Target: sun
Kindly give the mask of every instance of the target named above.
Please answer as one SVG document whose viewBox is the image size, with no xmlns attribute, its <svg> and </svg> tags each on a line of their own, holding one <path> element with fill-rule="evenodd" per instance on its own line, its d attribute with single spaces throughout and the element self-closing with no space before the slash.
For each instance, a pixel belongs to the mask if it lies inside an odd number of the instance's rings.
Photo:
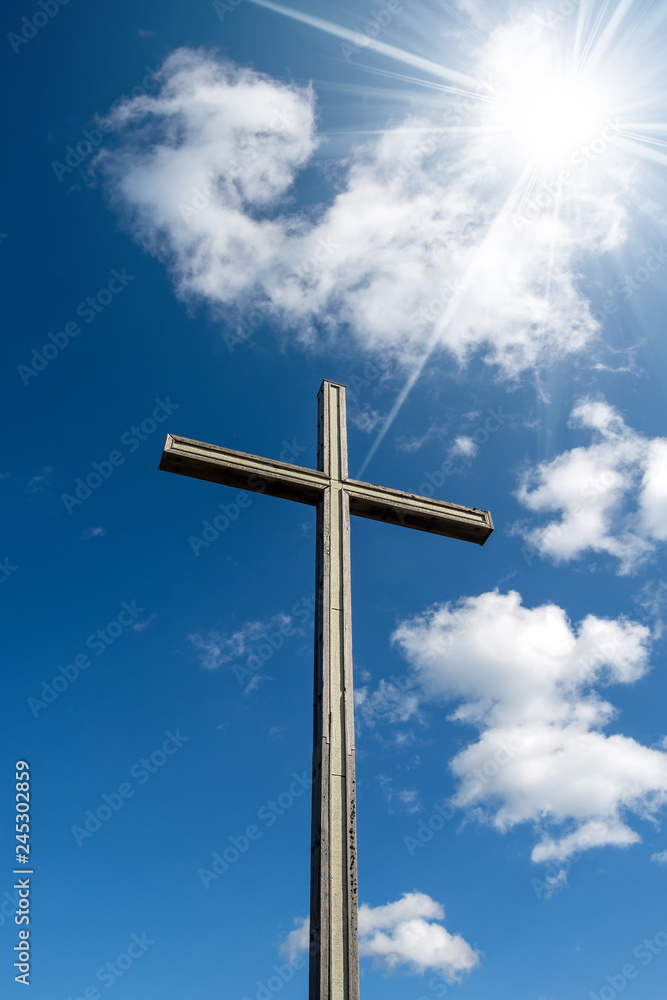
<svg viewBox="0 0 667 1000">
<path fill-rule="evenodd" d="M 484 109 L 482 126 L 502 137 L 517 156 L 538 169 L 555 167 L 582 145 L 592 141 L 604 130 L 616 102 L 612 89 L 599 70 L 595 72 L 557 39 L 544 37 L 543 31 L 530 22 L 516 25 L 495 35 L 484 52 L 486 77 L 492 82 L 491 96 Z"/>
<path fill-rule="evenodd" d="M 599 95 L 587 86 L 560 82 L 550 82 L 528 95 L 525 100 L 509 105 L 507 113 L 507 125 L 526 155 L 537 158 L 542 164 L 551 164 L 561 160 L 574 149 L 595 137 L 604 127 L 604 105 Z"/>
</svg>

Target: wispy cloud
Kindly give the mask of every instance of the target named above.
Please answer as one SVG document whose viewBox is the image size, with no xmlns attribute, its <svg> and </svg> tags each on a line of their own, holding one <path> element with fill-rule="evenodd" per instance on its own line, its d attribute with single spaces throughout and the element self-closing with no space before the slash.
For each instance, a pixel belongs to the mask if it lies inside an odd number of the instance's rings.
<svg viewBox="0 0 667 1000">
<path fill-rule="evenodd" d="M 382 423 L 383 417 L 379 412 L 367 406 L 362 408 L 356 407 L 351 407 L 348 412 L 348 422 L 364 433 L 371 433 Z"/>
<path fill-rule="evenodd" d="M 47 488 L 50 484 L 50 477 L 54 468 L 46 466 L 40 472 L 29 480 L 25 488 L 25 493 L 30 494 L 41 492 Z"/>
<path fill-rule="evenodd" d="M 107 534 L 106 529 L 101 526 L 98 526 L 83 530 L 82 537 L 86 540 L 97 537 L 101 537 Z"/>
<path fill-rule="evenodd" d="M 415 452 L 421 449 L 425 443 L 434 437 L 441 436 L 446 433 L 446 429 L 440 426 L 435 425 L 431 425 L 422 436 L 403 437 L 399 437 L 396 443 L 399 450 L 409 453 Z"/>
<path fill-rule="evenodd" d="M 158 618 L 159 617 L 157 613 L 152 613 L 148 618 L 141 622 L 137 622 L 133 625 L 131 627 L 133 631 L 140 632 L 148 628 L 152 627 Z"/>
<path fill-rule="evenodd" d="M 187 638 L 196 651 L 204 668 L 209 669 L 216 669 L 241 657 L 252 652 L 254 646 L 272 632 L 282 630 L 282 633 L 291 628 L 291 619 L 289 615 L 277 614 L 265 620 L 250 620 L 232 633 L 224 634 L 215 629 L 211 629 L 204 635 L 197 633 L 189 634 Z M 251 689 L 258 684 L 258 674 L 250 680 Z"/>
<path fill-rule="evenodd" d="M 396 808 L 391 804 L 397 801 L 400 810 L 409 814 L 419 812 L 421 807 L 418 790 L 414 789 L 405 789 L 395 790 L 392 777 L 381 775 L 377 777 L 391 811 Z"/>
</svg>

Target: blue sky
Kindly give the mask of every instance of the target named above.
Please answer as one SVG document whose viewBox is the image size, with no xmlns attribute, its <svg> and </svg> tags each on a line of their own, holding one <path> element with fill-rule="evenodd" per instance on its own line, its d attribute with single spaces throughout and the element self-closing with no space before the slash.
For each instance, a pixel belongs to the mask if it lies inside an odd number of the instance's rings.
<svg viewBox="0 0 667 1000">
<path fill-rule="evenodd" d="M 4 192 L 0 245 L 5 271 L 3 362 L 4 447 L 0 473 L 6 524 L 0 569 L 4 624 L 0 926 L 4 979 L 14 984 L 14 764 L 29 761 L 31 778 L 31 984 L 34 998 L 262 999 L 308 995 L 301 941 L 308 911 L 314 510 L 156 471 L 167 432 L 312 467 L 316 465 L 316 395 L 323 377 L 347 383 L 350 472 L 373 482 L 491 510 L 496 528 L 484 548 L 355 518 L 352 536 L 362 994 L 363 998 L 655 999 L 667 978 L 665 648 L 667 481 L 665 302 L 665 7 L 653 3 L 496 5 L 410 0 L 286 6 L 250 0 L 194 5 L 119 2 L 108 9 L 46 0 L 5 10 Z"/>
</svg>

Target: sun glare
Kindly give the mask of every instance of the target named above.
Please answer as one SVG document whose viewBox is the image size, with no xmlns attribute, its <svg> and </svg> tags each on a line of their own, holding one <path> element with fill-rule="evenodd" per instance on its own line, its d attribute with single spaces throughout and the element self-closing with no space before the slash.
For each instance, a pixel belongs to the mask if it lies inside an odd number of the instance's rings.
<svg viewBox="0 0 667 1000">
<path fill-rule="evenodd" d="M 584 80 L 569 82 L 555 74 L 551 75 L 544 74 L 538 81 L 534 78 L 510 89 L 498 89 L 491 104 L 485 125 L 506 136 L 519 156 L 539 168 L 556 166 L 580 147 L 592 142 L 602 134 L 611 121 L 610 110 L 613 106 L 612 96 L 599 86 L 593 87 Z"/>
<path fill-rule="evenodd" d="M 576 147 L 594 138 L 603 127 L 603 109 L 601 100 L 584 86 L 553 83 L 532 93 L 524 100 L 509 108 L 508 124 L 527 155 L 537 157 L 542 163 L 560 160 Z"/>
<path fill-rule="evenodd" d="M 599 69 L 595 71 L 569 48 L 566 40 L 549 37 L 533 18 L 497 32 L 491 39 L 483 54 L 482 67 L 491 84 L 491 94 L 482 116 L 482 126 L 506 137 L 517 157 L 537 168 L 555 166 L 582 145 L 594 140 L 604 129 L 615 103 L 610 89 Z"/>
</svg>

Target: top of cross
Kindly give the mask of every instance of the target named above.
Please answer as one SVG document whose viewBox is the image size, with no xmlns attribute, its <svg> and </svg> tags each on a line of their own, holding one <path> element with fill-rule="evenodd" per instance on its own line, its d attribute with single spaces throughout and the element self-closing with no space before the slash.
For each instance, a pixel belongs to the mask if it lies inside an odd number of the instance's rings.
<svg viewBox="0 0 667 1000">
<path fill-rule="evenodd" d="M 360 516 L 473 542 L 483 545 L 493 530 L 492 518 L 488 511 L 451 503 L 352 479 L 348 477 L 345 402 L 345 386 L 325 379 L 318 395 L 318 469 L 314 470 L 168 434 L 160 465 L 161 470 L 317 506 L 328 488 L 342 489 L 348 495 L 350 513 Z"/>
</svg>

